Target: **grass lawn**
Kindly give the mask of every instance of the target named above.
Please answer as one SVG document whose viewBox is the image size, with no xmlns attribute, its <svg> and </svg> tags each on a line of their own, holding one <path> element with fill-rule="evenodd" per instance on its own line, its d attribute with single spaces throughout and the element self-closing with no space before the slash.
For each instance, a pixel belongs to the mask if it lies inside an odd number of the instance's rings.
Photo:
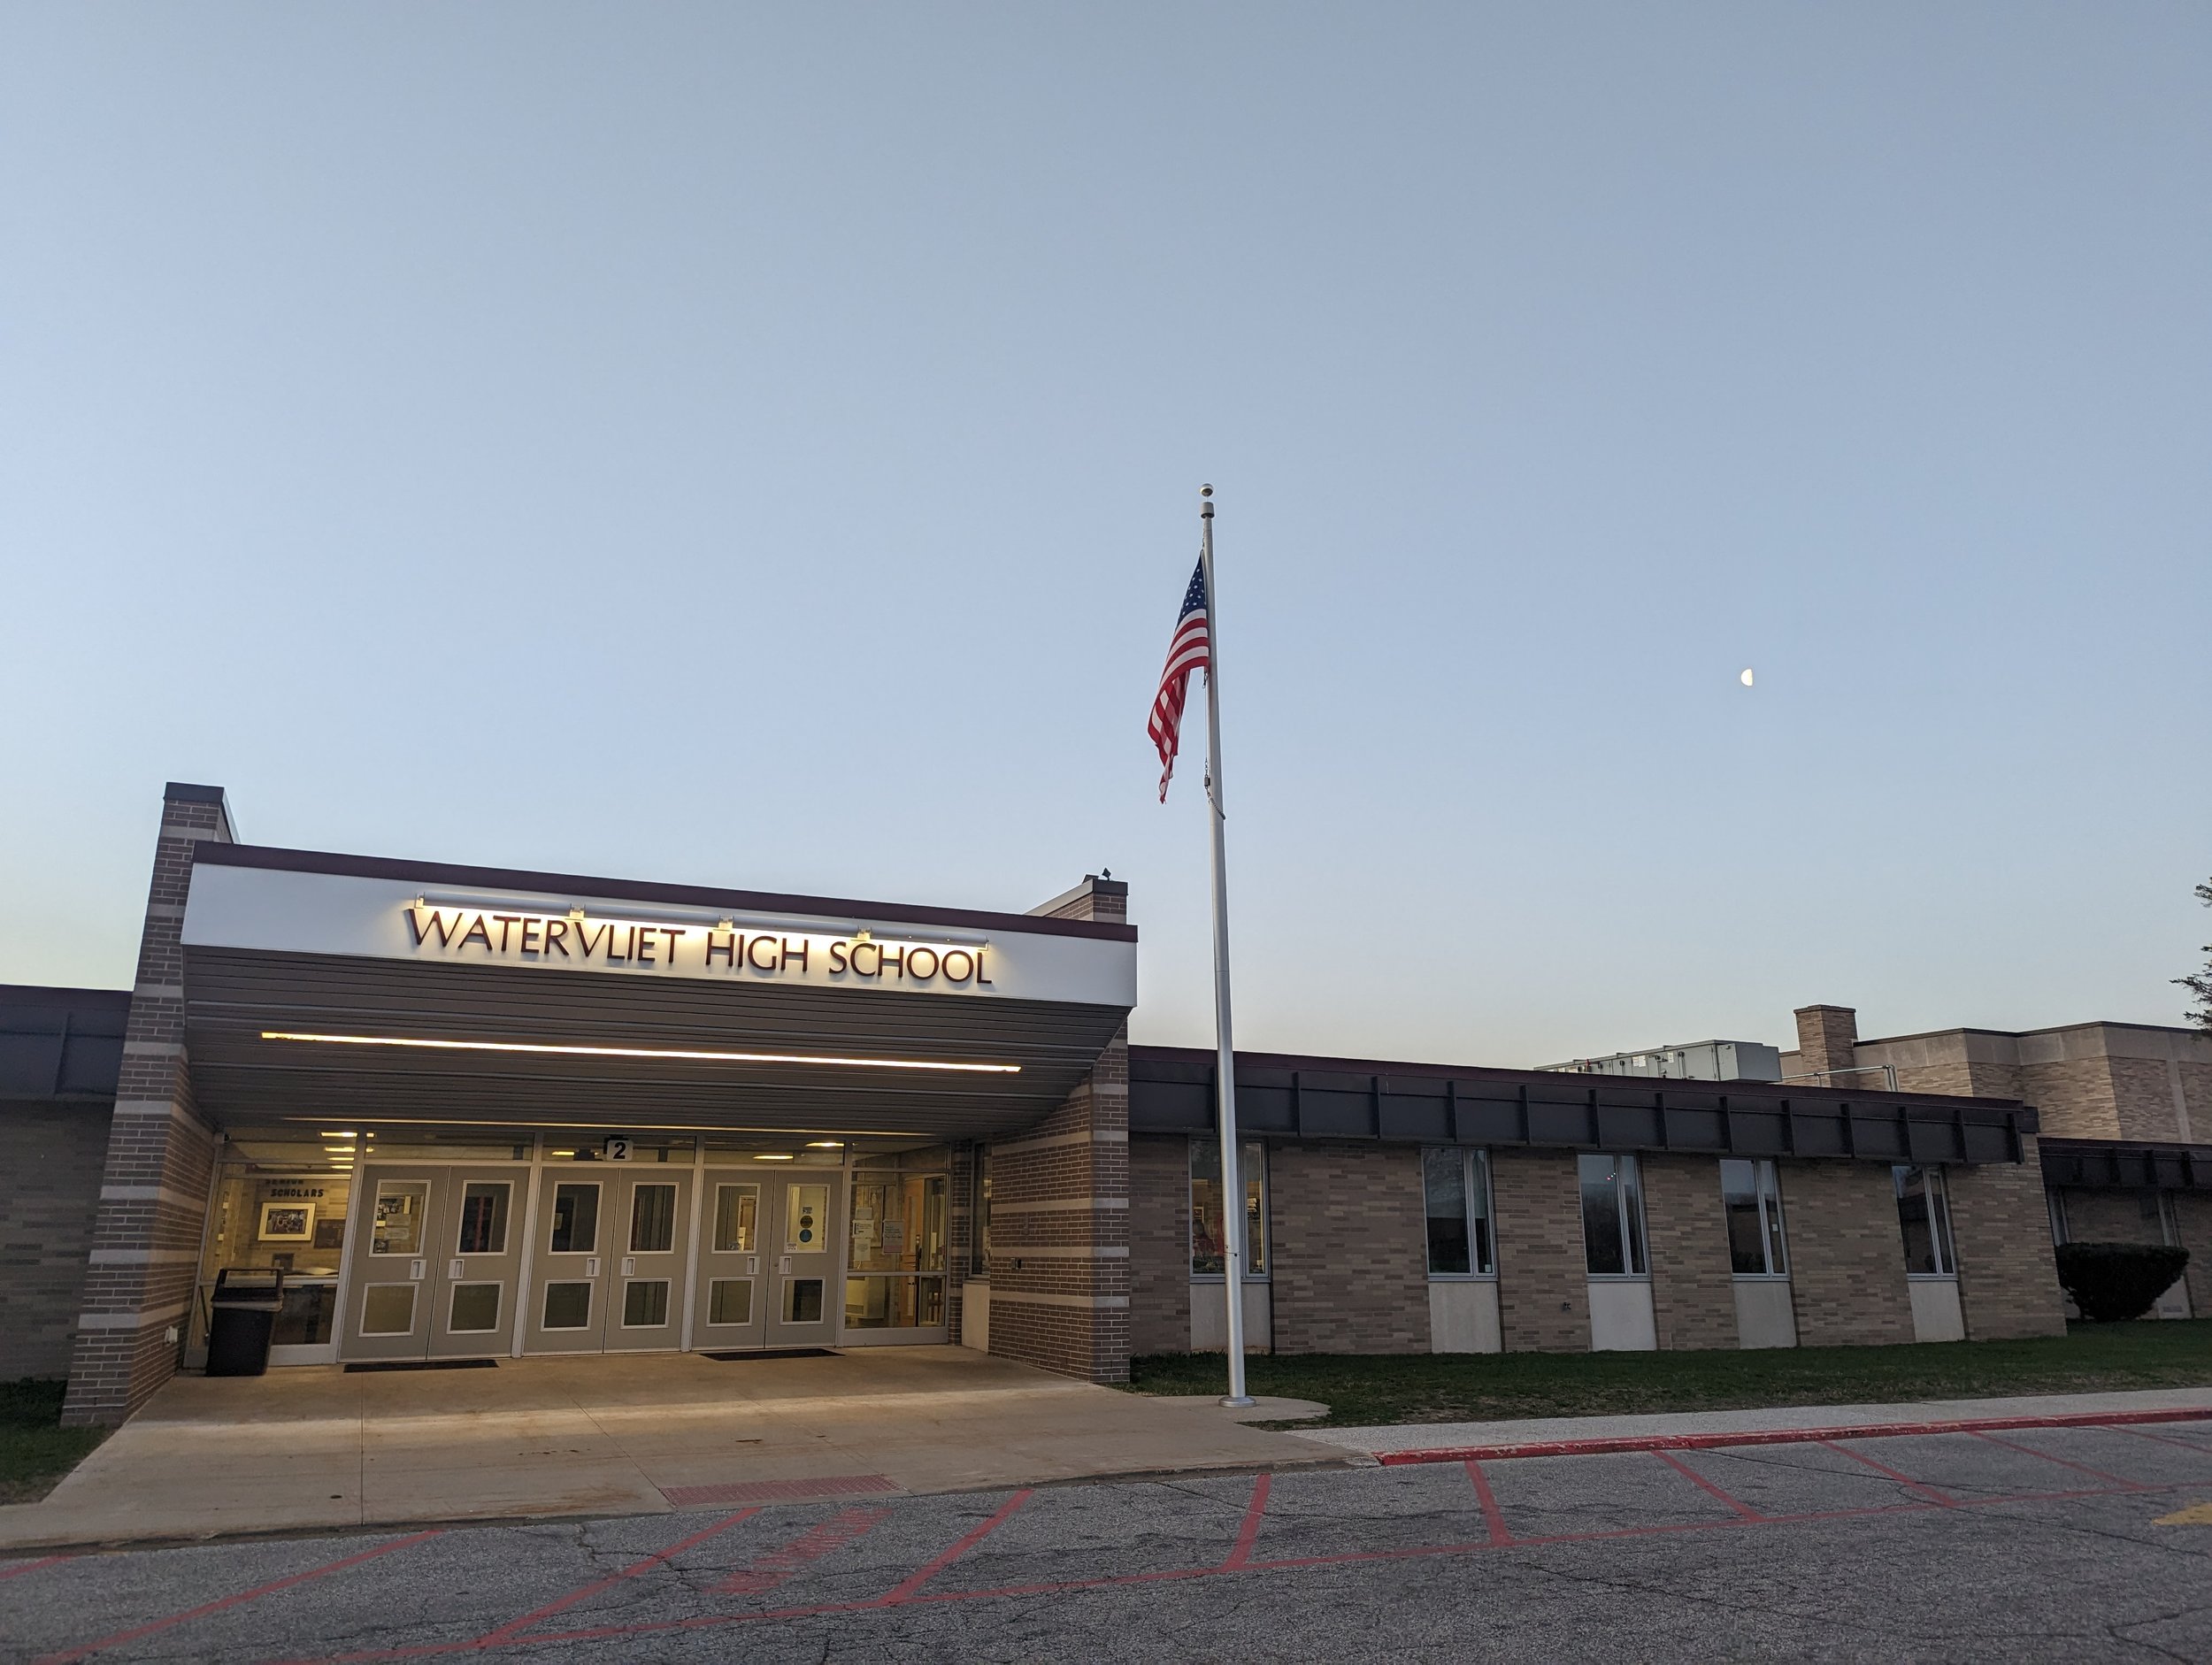
<svg viewBox="0 0 2212 1665">
<path fill-rule="evenodd" d="M 1320 1400 L 1332 1408 L 1326 1419 L 1283 1426 L 1360 1425 L 1847 1403 L 2184 1386 L 2212 1385 L 2212 1320 L 2075 1325 L 2067 1336 L 2015 1341 L 1765 1350 L 1632 1353 L 1370 1355 L 1251 1355 L 1247 1362 L 1250 1393 Z M 1130 1391 L 1154 1394 L 1218 1393 L 1226 1380 L 1223 1354 L 1167 1354 L 1134 1359 Z"/>
<path fill-rule="evenodd" d="M 64 1381 L 27 1378 L 0 1385 L 0 1504 L 30 1503 L 42 1498 L 105 1437 L 107 1429 L 61 1427 L 58 1423 L 65 1387 Z"/>
</svg>

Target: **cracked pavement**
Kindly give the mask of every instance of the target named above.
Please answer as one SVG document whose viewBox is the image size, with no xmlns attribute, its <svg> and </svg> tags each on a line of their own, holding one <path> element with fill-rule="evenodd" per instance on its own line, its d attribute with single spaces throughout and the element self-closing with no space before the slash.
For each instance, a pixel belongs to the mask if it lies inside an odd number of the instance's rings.
<svg viewBox="0 0 2212 1665">
<path fill-rule="evenodd" d="M 2212 1496 L 2212 1418 L 2147 1429 L 2063 1428 L 1737 1447 L 1092 1484 L 603 1519 L 304 1537 L 24 1558 L 0 1565 L 0 1661 L 319 1661 L 458 1657 L 526 1661 L 843 1660 L 1360 1661 L 1628 1655 L 1642 1660 L 2199 1661 L 2212 1659 L 2212 1524 L 2185 1516 Z"/>
</svg>

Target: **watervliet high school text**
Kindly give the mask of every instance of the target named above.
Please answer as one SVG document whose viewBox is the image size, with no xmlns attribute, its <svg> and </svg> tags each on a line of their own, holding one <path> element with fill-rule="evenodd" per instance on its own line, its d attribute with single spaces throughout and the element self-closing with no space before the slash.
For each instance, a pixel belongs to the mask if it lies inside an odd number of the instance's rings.
<svg viewBox="0 0 2212 1665">
<path fill-rule="evenodd" d="M 130 990 L 0 989 L 0 1203 L 10 1262 L 0 1377 L 68 1373 L 71 1421 L 116 1422 L 205 1354 L 211 1291 L 225 1268 L 283 1269 L 273 1364 L 954 1342 L 1099 1382 L 1125 1378 L 1132 1354 L 1222 1346 L 1225 1231 L 1245 1234 L 1248 1342 L 1286 1353 L 1758 1347 L 2045 1335 L 2063 1327 L 2051 1243 L 2065 1208 L 2186 1243 L 2199 1262 L 2177 1309 L 2212 1310 L 2212 1148 L 2189 1142 L 2190 1117 L 2212 1115 L 2212 1040 L 2154 1029 L 2104 1046 L 2164 1059 L 2126 1076 L 2156 1100 L 2126 1138 L 2067 1063 L 2064 1127 L 2023 1098 L 1875 1089 L 1897 1075 L 1830 1055 L 1836 1008 L 1800 1013 L 1802 1072 L 1849 1084 L 1473 1067 L 1238 1054 L 1240 1171 L 1225 1185 L 1215 1133 L 1216 1055 L 1128 1044 L 1140 950 L 1125 885 L 1095 877 L 1027 911 L 996 913 L 327 854 L 241 844 L 220 788 L 173 783 L 165 791 L 136 976 Z M 1853 1040 L 1857 1056 L 1917 1056 L 1911 1045 Z"/>
</svg>

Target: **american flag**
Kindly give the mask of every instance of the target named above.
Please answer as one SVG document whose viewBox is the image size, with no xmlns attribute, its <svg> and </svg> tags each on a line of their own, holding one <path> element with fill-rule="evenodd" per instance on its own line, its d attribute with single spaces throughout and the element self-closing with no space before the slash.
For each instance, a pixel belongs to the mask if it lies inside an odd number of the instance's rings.
<svg viewBox="0 0 2212 1665">
<path fill-rule="evenodd" d="M 1179 743 L 1179 728 L 1186 702 L 1188 679 L 1193 671 L 1210 670 L 1210 612 L 1202 557 L 1193 575 L 1182 603 L 1148 725 L 1148 733 L 1157 748 L 1163 767 L 1159 798 L 1164 802 Z"/>
</svg>

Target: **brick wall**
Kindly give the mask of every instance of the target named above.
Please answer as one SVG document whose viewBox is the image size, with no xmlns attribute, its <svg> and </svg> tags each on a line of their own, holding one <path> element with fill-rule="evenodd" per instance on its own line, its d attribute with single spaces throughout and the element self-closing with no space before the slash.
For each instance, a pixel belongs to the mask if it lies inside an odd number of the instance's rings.
<svg viewBox="0 0 2212 1665">
<path fill-rule="evenodd" d="M 1792 1274 L 1793 1306 L 1801 1346 L 1911 1343 L 1915 1339 L 1899 1218 L 1890 1170 L 1878 1162 L 1785 1161 L 1778 1163 Z"/>
<path fill-rule="evenodd" d="M 1736 1348 L 1740 1344 L 1732 1265 L 1721 1195 L 1718 1162 L 1716 1158 L 1654 1154 L 1639 1159 L 1643 1177 L 1654 1309 L 1659 1347 L 1687 1349 Z"/>
<path fill-rule="evenodd" d="M 1189 1239 L 1189 1140 L 1183 1137 L 1133 1138 L 1130 1143 L 1130 1216 L 1131 1348 L 1135 1354 L 1189 1351 L 1191 1338 Z"/>
<path fill-rule="evenodd" d="M 2157 1207 L 2157 1192 L 2147 1189 L 2105 1189 L 2066 1188 L 2061 1193 L 2070 1241 L 2158 1244 L 2164 1240 Z"/>
<path fill-rule="evenodd" d="M 94 1102 L 13 1102 L 0 1106 L 0 1177 L 4 1177 L 4 1194 L 0 1196 L 0 1382 L 27 1377 L 51 1378 L 67 1375 L 81 1301 L 110 1137 L 111 1106 Z"/>
<path fill-rule="evenodd" d="M 169 1332 L 185 1323 L 195 1282 L 217 1148 L 216 1134 L 196 1112 L 184 1045 L 181 925 L 190 880 L 193 847 L 203 839 L 229 841 L 233 834 L 219 789 L 171 785 L 165 800 L 76 1337 L 63 1421 L 73 1424 L 120 1423 L 175 1371 L 180 1347 Z"/>
<path fill-rule="evenodd" d="M 1288 1143 L 1272 1147 L 1269 1159 L 1273 1350 L 1279 1353 L 1427 1353 L 1431 1343 L 1425 1215 L 1419 1151 L 1417 1147 Z"/>
<path fill-rule="evenodd" d="M 1494 1210 L 1496 1222 L 1501 1324 L 1505 1351 L 1588 1351 L 1591 1340 L 1586 1273 L 1575 1155 L 1571 1154 L 1494 1148 L 1491 1155 Z"/>
<path fill-rule="evenodd" d="M 2133 1061 L 2110 1059 L 2101 1055 L 2025 1064 L 2012 1071 L 2008 1094 L 2025 1099 L 2038 1109 L 2041 1133 L 2052 1137 L 2100 1139 L 2142 1136 L 2124 1133 L 2116 1092 L 2114 1066 Z M 2170 1102 L 2162 1064 L 2154 1066 L 2157 1073 L 2157 1092 L 2167 1106 L 2167 1125 L 2171 1126 Z"/>
<path fill-rule="evenodd" d="M 2179 1244 L 2189 1252 L 2190 1260 L 2184 1274 L 2193 1316 L 2212 1318 L 2212 1195 L 2194 1192 L 2175 1193 L 2173 1204 Z"/>
<path fill-rule="evenodd" d="M 2120 1139 L 2172 1141 L 2181 1136 L 2174 1090 L 2175 1075 L 2166 1060 L 2114 1056 L 2108 1061 L 2110 1092 Z M 2060 1137 L 2055 1129 L 2047 1125 L 2045 1131 Z"/>
<path fill-rule="evenodd" d="M 1808 1074 L 1850 1070 L 1855 1064 L 1856 1020 L 1855 1009 L 1827 1005 L 1815 1005 L 1797 1009 L 1794 1014 L 1798 1038 L 1798 1072 Z M 1836 1085 L 1849 1085 L 1857 1078 L 1847 1076 Z"/>
<path fill-rule="evenodd" d="M 2065 1333 L 2063 1299 L 2056 1277 L 2048 1214 L 2035 1138 L 2024 1138 L 2024 1162 L 1947 1166 L 1945 1172 L 1957 1259 L 1960 1299 L 1968 1338 L 1970 1341 Z"/>
<path fill-rule="evenodd" d="M 991 1145 L 992 1187 L 990 1353 L 1096 1382 L 1126 1381 L 1130 1350 L 1128 1047 L 1125 1024 L 1064 1104 L 1033 1127 Z M 1091 880 L 1048 906 L 1051 917 L 1125 919 L 1127 886 L 1111 881 Z"/>
</svg>

